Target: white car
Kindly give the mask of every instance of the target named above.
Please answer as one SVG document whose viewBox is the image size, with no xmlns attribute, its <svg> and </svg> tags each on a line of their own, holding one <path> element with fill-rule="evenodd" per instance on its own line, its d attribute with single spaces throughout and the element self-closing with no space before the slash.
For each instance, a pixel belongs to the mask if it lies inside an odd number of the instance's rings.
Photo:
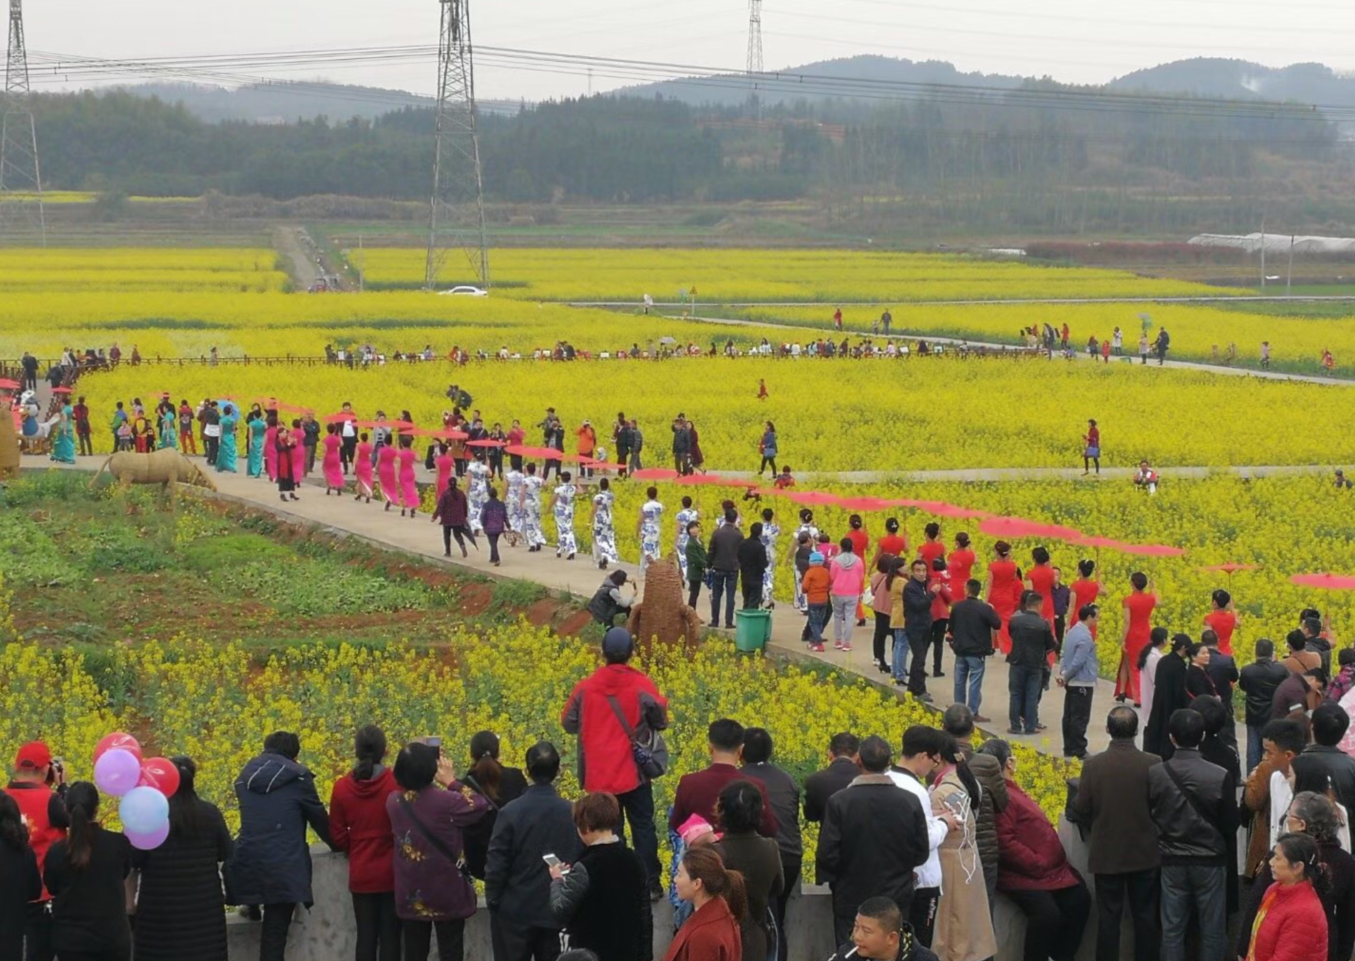
<svg viewBox="0 0 1355 961">
<path fill-rule="evenodd" d="M 454 295 L 480 297 L 484 297 L 488 296 L 488 291 L 474 286 L 466 285 L 461 285 L 438 293 L 441 295 Z"/>
</svg>

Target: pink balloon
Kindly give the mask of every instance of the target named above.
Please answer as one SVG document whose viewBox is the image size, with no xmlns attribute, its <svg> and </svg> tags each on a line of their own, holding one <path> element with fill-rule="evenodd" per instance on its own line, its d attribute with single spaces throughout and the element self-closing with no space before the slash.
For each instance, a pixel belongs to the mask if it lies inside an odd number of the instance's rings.
<svg viewBox="0 0 1355 961">
<path fill-rule="evenodd" d="M 101 739 L 96 746 L 93 756 L 93 760 L 96 764 L 105 753 L 113 749 L 123 749 L 133 754 L 139 763 L 142 758 L 141 746 L 136 738 L 123 732 L 113 732 Z"/>
<path fill-rule="evenodd" d="M 162 826 L 152 831 L 143 833 L 139 832 L 123 831 L 134 848 L 148 851 L 159 847 L 167 838 L 169 831 L 169 824 L 167 819 Z"/>
<path fill-rule="evenodd" d="M 136 787 L 141 775 L 141 767 L 138 758 L 129 751 L 121 748 L 112 748 L 107 751 L 96 761 L 94 771 L 96 785 L 100 791 L 112 796 L 121 797 Z"/>
</svg>

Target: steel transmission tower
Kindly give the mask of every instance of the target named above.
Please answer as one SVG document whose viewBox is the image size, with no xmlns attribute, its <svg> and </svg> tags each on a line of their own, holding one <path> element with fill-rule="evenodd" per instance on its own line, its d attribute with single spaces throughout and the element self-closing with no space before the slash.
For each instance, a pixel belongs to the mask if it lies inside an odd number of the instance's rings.
<svg viewBox="0 0 1355 961">
<path fill-rule="evenodd" d="M 761 114 L 761 106 L 757 91 L 757 82 L 763 70 L 763 53 L 761 24 L 762 0 L 749 0 L 749 22 L 747 60 L 747 72 L 750 85 L 750 99 L 753 103 L 759 118 Z"/>
<path fill-rule="evenodd" d="M 31 111 L 29 77 L 22 14 L 22 0 L 9 0 L 8 43 L 4 95 L 0 107 L 4 112 L 0 124 L 0 243 L 46 241 L 39 163 L 34 119 Z"/>
<path fill-rule="evenodd" d="M 438 286 L 448 254 L 456 249 L 465 253 L 476 284 L 488 289 L 490 280 L 480 159 L 476 126 L 469 0 L 441 0 L 441 34 L 439 56 L 439 92 L 436 121 L 434 170 L 425 281 L 426 290 Z"/>
</svg>

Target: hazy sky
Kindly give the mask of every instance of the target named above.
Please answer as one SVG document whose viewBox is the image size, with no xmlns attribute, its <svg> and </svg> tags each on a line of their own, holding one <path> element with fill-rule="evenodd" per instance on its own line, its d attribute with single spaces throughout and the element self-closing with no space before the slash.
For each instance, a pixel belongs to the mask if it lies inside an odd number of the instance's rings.
<svg viewBox="0 0 1355 961">
<path fill-rule="evenodd" d="M 1246 59 L 1274 66 L 1316 60 L 1339 70 L 1355 70 L 1355 1 L 1297 0 L 1282 4 L 1257 0 L 1039 0 L 923 0 L 763 0 L 764 66 L 773 69 L 861 53 L 954 62 L 961 70 L 1050 76 L 1067 82 L 1101 82 L 1141 67 L 1201 55 Z M 121 59 L 436 43 L 439 9 L 437 0 L 127 0 L 118 4 L 88 0 L 24 0 L 29 51 Z M 475 45 L 739 69 L 746 62 L 747 0 L 471 0 Z M 302 69 L 230 68 L 238 75 L 359 83 L 433 93 L 436 71 L 432 61 L 306 66 Z M 483 97 L 540 99 L 583 92 L 590 81 L 578 72 L 553 72 L 489 63 L 489 54 L 477 67 L 477 92 Z M 34 81 L 39 90 L 68 85 L 62 77 L 35 68 Z M 632 82 L 597 70 L 592 87 L 599 92 Z"/>
</svg>

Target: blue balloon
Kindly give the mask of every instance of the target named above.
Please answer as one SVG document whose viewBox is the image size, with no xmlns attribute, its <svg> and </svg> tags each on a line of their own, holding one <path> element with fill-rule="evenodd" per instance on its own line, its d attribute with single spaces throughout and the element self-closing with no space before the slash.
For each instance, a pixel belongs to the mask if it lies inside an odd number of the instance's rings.
<svg viewBox="0 0 1355 961">
<path fill-rule="evenodd" d="M 160 791 L 148 786 L 141 786 L 132 789 L 123 796 L 119 808 L 119 815 L 126 833 L 146 836 L 157 832 L 168 823 L 169 808 L 167 799 Z"/>
</svg>

